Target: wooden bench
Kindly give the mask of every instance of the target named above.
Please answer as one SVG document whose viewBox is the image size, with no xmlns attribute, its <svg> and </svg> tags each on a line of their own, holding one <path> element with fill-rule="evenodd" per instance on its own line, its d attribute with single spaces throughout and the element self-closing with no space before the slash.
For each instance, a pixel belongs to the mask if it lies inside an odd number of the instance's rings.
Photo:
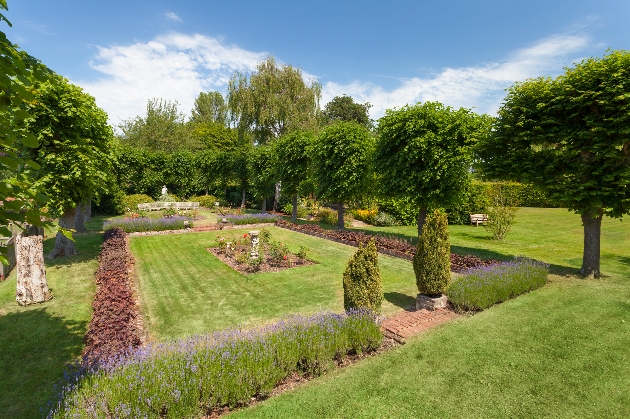
<svg viewBox="0 0 630 419">
<path fill-rule="evenodd" d="M 179 210 L 191 210 L 197 208 L 200 206 L 199 202 L 154 202 L 150 203 L 138 204 L 138 211 L 151 211 L 156 210 L 167 209 L 171 208 Z"/>
<path fill-rule="evenodd" d="M 474 225 L 478 227 L 480 223 L 483 223 L 488 222 L 488 215 L 486 214 L 472 214 L 471 213 L 470 218 L 471 225 Z"/>
</svg>

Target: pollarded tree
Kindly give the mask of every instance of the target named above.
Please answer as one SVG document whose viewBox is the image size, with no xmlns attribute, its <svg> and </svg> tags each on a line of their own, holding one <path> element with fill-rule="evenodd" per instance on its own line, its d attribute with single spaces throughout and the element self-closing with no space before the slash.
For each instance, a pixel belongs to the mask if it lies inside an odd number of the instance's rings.
<svg viewBox="0 0 630 419">
<path fill-rule="evenodd" d="M 96 106 L 94 98 L 60 76 L 55 76 L 38 87 L 34 100 L 27 108 L 33 118 L 27 122 L 26 128 L 38 138 L 39 147 L 31 149 L 25 149 L 25 153 L 38 164 L 39 168 L 30 174 L 35 185 L 45 191 L 50 198 L 48 208 L 51 215 L 59 218 L 60 227 L 71 230 L 74 226 L 76 206 L 92 198 L 98 199 L 112 172 L 110 150 L 114 134 L 107 122 L 107 114 Z M 74 242 L 58 232 L 55 246 L 49 257 L 76 255 Z"/>
<path fill-rule="evenodd" d="M 242 136 L 251 131 L 255 142 L 262 144 L 297 129 L 308 129 L 317 126 L 317 115 L 321 93 L 321 85 L 314 80 L 309 84 L 305 83 L 300 69 L 287 65 L 278 66 L 273 57 L 268 57 L 265 61 L 259 64 L 256 71 L 249 75 L 237 73 L 231 79 L 228 86 L 228 106 L 233 118 L 237 123 Z"/>
<path fill-rule="evenodd" d="M 501 107 L 491 137 L 479 144 L 478 151 L 486 176 L 530 182 L 547 192 L 552 199 L 562 203 L 570 210 L 581 215 L 584 228 L 584 250 L 581 271 L 582 275 L 599 277 L 600 273 L 600 248 L 601 220 L 604 215 L 620 218 L 630 211 L 630 53 L 625 51 L 612 51 L 603 57 L 586 59 L 555 79 L 545 78 L 532 79 L 512 86 Z"/>
<path fill-rule="evenodd" d="M 323 129 L 311 148 L 313 159 L 313 170 L 319 197 L 338 204 L 338 229 L 344 230 L 344 202 L 362 197 L 370 188 L 372 177 L 372 162 L 375 143 L 374 138 L 366 127 L 353 122 L 337 122 Z"/>
<path fill-rule="evenodd" d="M 472 160 L 472 147 L 478 139 L 487 134 L 490 118 L 486 116 L 480 116 L 465 108 L 456 110 L 436 102 L 426 102 L 393 110 L 387 110 L 385 115 L 379 121 L 378 131 L 379 135 L 375 160 L 375 169 L 380 182 L 382 195 L 391 198 L 401 198 L 412 202 L 418 207 L 418 236 L 422 236 L 422 231 L 428 211 L 453 205 L 459 201 L 466 186 L 470 179 L 469 170 Z"/>
<path fill-rule="evenodd" d="M 292 133 L 284 135 L 273 142 L 275 158 L 275 172 L 278 179 L 282 184 L 284 192 L 292 196 L 292 220 L 297 221 L 297 200 L 299 192 L 303 192 L 309 177 L 309 169 L 311 158 L 309 154 L 309 150 L 315 140 L 315 135 L 307 131 L 296 131 Z"/>
<path fill-rule="evenodd" d="M 259 145 L 251 148 L 248 157 L 248 165 L 250 185 L 250 189 L 254 195 L 262 199 L 262 212 L 266 211 L 267 198 L 270 194 L 277 179 L 274 172 L 275 164 L 274 165 L 275 156 L 271 145 Z"/>
</svg>

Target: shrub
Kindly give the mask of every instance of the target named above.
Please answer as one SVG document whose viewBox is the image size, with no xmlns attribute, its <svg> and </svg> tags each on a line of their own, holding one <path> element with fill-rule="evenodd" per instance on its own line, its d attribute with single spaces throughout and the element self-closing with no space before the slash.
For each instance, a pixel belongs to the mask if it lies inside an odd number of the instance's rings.
<svg viewBox="0 0 630 419">
<path fill-rule="evenodd" d="M 540 262 L 524 258 L 517 258 L 513 261 L 491 266 L 472 269 L 453 282 L 448 291 L 449 300 L 457 308 L 463 310 L 483 310 L 493 305 L 515 297 L 521 294 L 541 287 L 546 284 L 548 272 L 548 265 Z"/>
<path fill-rule="evenodd" d="M 418 289 L 421 294 L 432 295 L 436 295 L 444 293 L 448 288 L 451 280 L 450 267 L 450 248 L 447 217 L 442 211 L 436 210 L 427 216 L 426 222 L 423 228 L 421 237 L 419 237 L 416 252 L 413 261 L 413 266 L 416 277 L 416 281 Z"/>
<path fill-rule="evenodd" d="M 243 214 L 231 215 L 229 214 L 225 215 L 226 220 L 231 223 L 237 225 L 253 224 L 266 223 L 275 223 L 280 217 L 276 215 L 268 213 L 260 213 L 256 214 Z"/>
<path fill-rule="evenodd" d="M 299 203 L 298 202 L 297 211 L 297 217 L 300 218 L 306 218 L 309 213 L 307 207 Z M 291 215 L 292 213 L 293 206 L 291 202 L 289 202 L 282 207 L 282 211 L 287 215 Z"/>
<path fill-rule="evenodd" d="M 106 194 L 103 195 L 98 203 L 92 206 L 92 211 L 93 215 L 121 215 L 125 213 L 125 200 L 126 196 L 123 191 L 115 187 Z"/>
<path fill-rule="evenodd" d="M 133 194 L 131 195 L 126 195 L 123 202 L 125 207 L 125 212 L 138 212 L 138 204 L 149 203 L 154 202 L 153 198 L 147 195 L 143 194 Z"/>
<path fill-rule="evenodd" d="M 123 219 L 117 219 L 105 221 L 103 225 L 103 230 L 108 230 L 114 228 L 120 228 L 127 233 L 136 232 L 159 231 L 183 229 L 186 228 L 186 221 L 188 221 L 188 226 L 192 228 L 192 223 L 185 217 L 176 215 L 168 218 L 153 219 L 144 217 L 126 217 Z"/>
<path fill-rule="evenodd" d="M 267 327 L 249 331 L 235 330 L 143 347 L 128 356 L 112 360 L 86 375 L 74 377 L 61 389 L 60 400 L 48 414 L 48 418 L 102 417 L 129 418 L 151 417 L 188 418 L 205 416 L 212 408 L 225 406 L 234 407 L 248 404 L 253 396 L 268 396 L 278 383 L 295 373 L 320 375 L 335 366 L 336 361 L 342 360 L 349 354 L 371 351 L 379 347 L 383 336 L 374 313 L 354 310 L 346 314 L 323 313 L 309 317 L 293 316 Z"/>
<path fill-rule="evenodd" d="M 400 225 L 400 224 L 396 218 L 389 214 L 383 211 L 379 211 L 374 218 L 374 220 L 373 224 L 376 226 L 395 226 Z"/>
<path fill-rule="evenodd" d="M 343 275 L 344 303 L 344 307 L 347 311 L 352 309 L 363 308 L 379 313 L 381 309 L 381 304 L 383 299 L 383 295 L 380 272 L 378 264 L 378 254 L 374 239 L 372 239 L 364 246 L 361 242 L 357 251 L 350 259 Z"/>
<path fill-rule="evenodd" d="M 200 196 L 196 196 L 189 199 L 189 201 L 194 202 L 199 202 L 200 206 L 205 208 L 214 209 L 215 207 L 215 202 L 219 202 L 215 196 L 211 195 L 202 195 Z"/>
<path fill-rule="evenodd" d="M 325 207 L 321 207 L 315 216 L 315 220 L 322 223 L 332 225 L 337 225 L 338 216 L 337 211 Z"/>
<path fill-rule="evenodd" d="M 404 199 L 382 199 L 377 201 L 379 212 L 385 212 L 391 215 L 403 225 L 417 225 L 418 209 L 412 202 Z"/>
<path fill-rule="evenodd" d="M 378 210 L 374 209 L 359 209 L 352 211 L 352 214 L 355 219 L 362 221 L 366 223 L 374 225 L 375 221 L 375 217 L 377 216 Z"/>
<path fill-rule="evenodd" d="M 503 240 L 511 228 L 514 222 L 516 212 L 518 209 L 518 202 L 512 201 L 516 198 L 511 198 L 505 194 L 501 186 L 499 186 L 490 191 L 490 195 L 489 195 L 491 206 L 487 208 L 488 218 L 488 222 L 483 226 L 490 231 L 495 240 Z"/>
</svg>

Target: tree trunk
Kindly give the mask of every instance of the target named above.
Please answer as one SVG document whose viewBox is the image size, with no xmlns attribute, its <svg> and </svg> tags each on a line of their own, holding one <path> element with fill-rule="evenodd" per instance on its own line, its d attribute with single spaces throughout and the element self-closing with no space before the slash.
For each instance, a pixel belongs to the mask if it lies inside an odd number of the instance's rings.
<svg viewBox="0 0 630 419">
<path fill-rule="evenodd" d="M 74 223 L 74 228 L 77 233 L 87 233 L 87 228 L 85 227 L 87 203 L 82 203 L 77 205 Z"/>
<path fill-rule="evenodd" d="M 266 212 L 266 203 L 267 201 L 266 197 L 263 197 L 261 208 L 261 210 L 263 213 Z"/>
<path fill-rule="evenodd" d="M 426 222 L 427 212 L 426 208 L 421 208 L 418 217 L 418 237 L 421 237 L 423 228 Z"/>
<path fill-rule="evenodd" d="M 275 192 L 273 206 L 273 211 L 277 211 L 281 194 L 281 183 L 280 181 L 275 184 Z"/>
<path fill-rule="evenodd" d="M 242 195 L 241 208 L 244 208 L 246 204 L 246 190 L 244 189 L 243 188 Z"/>
<path fill-rule="evenodd" d="M 73 256 L 77 254 L 75 246 L 75 242 L 67 238 L 59 231 L 56 236 L 55 246 L 53 250 L 49 253 L 48 257 L 52 259 L 53 258 L 67 256 Z M 66 208 L 59 220 L 59 226 L 66 229 L 73 229 L 76 212 L 76 206 L 71 208 Z"/>
<path fill-rule="evenodd" d="M 85 222 L 87 222 L 91 221 L 91 217 L 92 201 L 90 200 L 88 200 L 85 207 Z"/>
<path fill-rule="evenodd" d="M 337 226 L 338 230 L 343 230 L 345 229 L 344 220 L 344 206 L 343 202 L 340 202 L 336 205 L 338 205 L 337 211 L 338 213 L 338 217 Z"/>
<path fill-rule="evenodd" d="M 580 272 L 583 276 L 598 278 L 600 277 L 600 252 L 601 224 L 603 211 L 600 209 L 594 218 L 591 214 L 581 216 L 584 229 L 584 238 L 583 263 Z"/>
<path fill-rule="evenodd" d="M 17 270 L 17 281 L 16 300 L 21 306 L 37 303 L 45 302 L 52 298 L 52 294 L 48 288 L 43 253 L 43 236 L 29 236 L 25 237 L 20 234 L 15 237 L 16 264 Z"/>
<path fill-rule="evenodd" d="M 291 220 L 294 222 L 298 221 L 297 220 L 297 211 L 298 205 L 297 194 L 294 194 L 292 197 L 292 211 Z"/>
</svg>

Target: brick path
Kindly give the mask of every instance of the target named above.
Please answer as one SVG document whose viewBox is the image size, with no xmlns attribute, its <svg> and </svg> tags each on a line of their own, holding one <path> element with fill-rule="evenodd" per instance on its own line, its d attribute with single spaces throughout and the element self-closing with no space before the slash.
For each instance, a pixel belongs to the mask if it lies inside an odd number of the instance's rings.
<svg viewBox="0 0 630 419">
<path fill-rule="evenodd" d="M 388 318 L 381 324 L 386 336 L 391 338 L 401 343 L 405 343 L 406 338 L 413 336 L 423 331 L 454 319 L 459 316 L 454 312 L 447 309 L 439 309 L 432 311 L 423 309 L 415 311 L 405 311 Z"/>
</svg>

